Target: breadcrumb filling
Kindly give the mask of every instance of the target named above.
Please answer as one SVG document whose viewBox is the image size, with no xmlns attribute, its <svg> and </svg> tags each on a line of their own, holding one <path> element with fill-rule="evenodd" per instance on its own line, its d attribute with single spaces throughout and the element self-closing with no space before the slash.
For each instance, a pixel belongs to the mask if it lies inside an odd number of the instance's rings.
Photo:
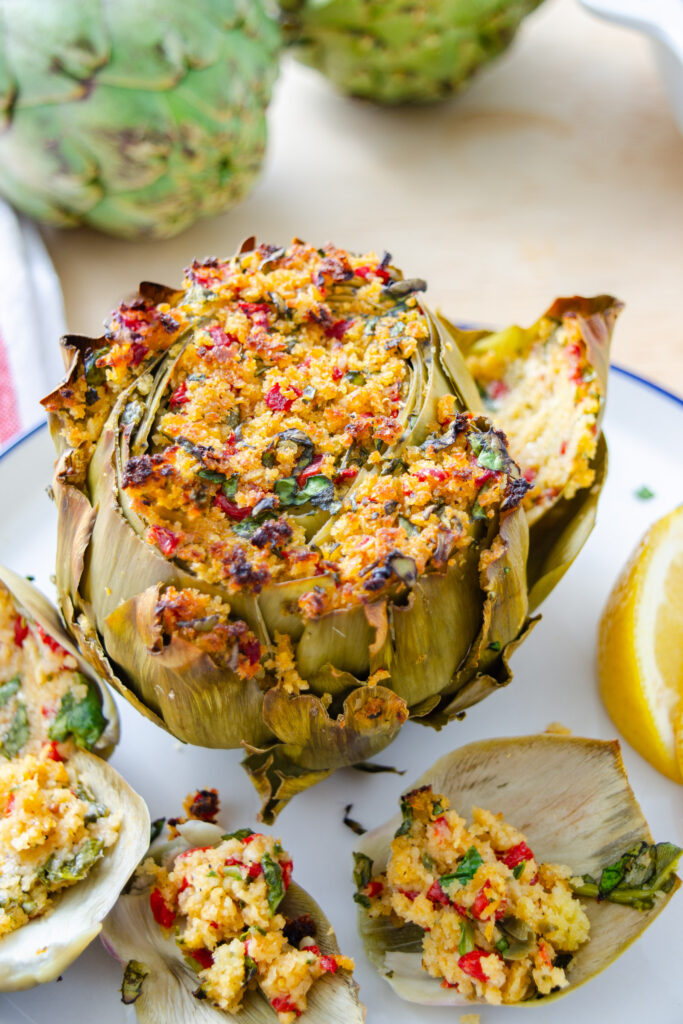
<svg viewBox="0 0 683 1024">
<path fill-rule="evenodd" d="M 403 820 L 392 842 L 386 870 L 375 875 L 369 858 L 356 853 L 356 900 L 371 917 L 391 917 L 397 925 L 412 924 L 422 929 L 422 968 L 431 976 L 441 980 L 442 987 L 453 987 L 466 997 L 494 1004 L 518 1002 L 568 986 L 565 969 L 573 954 L 588 938 L 590 925 L 585 912 L 567 884 L 572 873 L 569 867 L 537 862 L 522 833 L 503 820 L 503 816 L 474 806 L 470 825 L 449 806 L 449 801 L 427 786 L 404 795 L 401 802 Z"/>
</svg>

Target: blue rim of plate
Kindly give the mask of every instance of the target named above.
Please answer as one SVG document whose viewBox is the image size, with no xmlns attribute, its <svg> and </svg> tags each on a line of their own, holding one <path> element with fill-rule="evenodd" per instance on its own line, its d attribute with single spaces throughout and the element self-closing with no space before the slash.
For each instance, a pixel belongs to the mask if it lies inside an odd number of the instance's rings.
<svg viewBox="0 0 683 1024">
<path fill-rule="evenodd" d="M 615 364 L 610 364 L 610 370 L 619 374 L 650 389 L 675 403 L 677 405 L 683 407 L 683 398 L 667 390 L 646 378 Z M 22 444 L 47 426 L 47 422 L 42 422 L 25 431 L 17 437 L 4 448 L 0 450 L 0 460 L 6 457 Z"/>
</svg>

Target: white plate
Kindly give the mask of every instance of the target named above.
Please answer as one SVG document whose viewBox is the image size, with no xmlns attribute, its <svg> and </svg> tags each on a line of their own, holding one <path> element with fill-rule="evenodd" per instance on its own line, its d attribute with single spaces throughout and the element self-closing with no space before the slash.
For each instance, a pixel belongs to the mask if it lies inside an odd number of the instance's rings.
<svg viewBox="0 0 683 1024">
<path fill-rule="evenodd" d="M 400 791 L 441 755 L 460 744 L 487 737 L 541 732 L 551 721 L 561 721 L 577 734 L 611 739 L 616 735 L 596 692 L 594 665 L 596 627 L 602 606 L 620 568 L 646 527 L 683 500 L 683 402 L 619 369 L 611 374 L 606 430 L 610 451 L 610 474 L 602 497 L 597 528 L 573 567 L 543 607 L 543 621 L 513 657 L 513 684 L 469 711 L 463 723 L 455 722 L 439 733 L 409 722 L 395 743 L 376 759 L 406 770 L 405 776 L 363 774 L 348 768 L 296 798 L 282 814 L 274 828 L 294 857 L 295 877 L 319 900 L 336 928 L 342 950 L 356 958 L 356 974 L 371 1024 L 443 1024 L 457 1021 L 466 1010 L 430 1009 L 401 1002 L 366 963 L 357 935 L 350 873 L 354 836 L 342 823 L 345 804 L 353 803 L 352 816 L 369 826 L 393 814 Z M 658 1024 L 680 1024 L 683 1019 L 683 930 L 681 926 L 683 897 L 680 893 L 647 933 L 599 978 L 547 1008 L 537 1003 L 533 1020 L 547 1024 L 606 1021 L 627 1024 L 657 1019 Z M 153 817 L 180 813 L 183 796 L 198 787 L 219 787 L 225 820 L 232 827 L 255 824 L 257 796 L 239 766 L 240 752 L 184 747 L 120 701 L 122 739 L 112 763 L 147 800 Z M 0 562 L 34 577 L 49 595 L 54 553 L 55 512 L 45 493 L 54 457 L 47 431 L 41 428 L 20 442 L 0 460 Z M 104 1024 L 132 1024 L 136 1014 L 119 1002 L 120 969 L 96 940 L 60 981 L 22 993 L 0 996 L 0 1024 L 79 1024 L 86 1020 Z M 683 844 L 683 789 L 659 775 L 625 743 L 623 752 L 630 780 L 656 838 Z M 514 1024 L 527 1016 L 523 1009 L 477 1007 L 483 1024 Z M 656 494 L 650 501 L 639 500 L 634 493 L 644 483 Z"/>
</svg>

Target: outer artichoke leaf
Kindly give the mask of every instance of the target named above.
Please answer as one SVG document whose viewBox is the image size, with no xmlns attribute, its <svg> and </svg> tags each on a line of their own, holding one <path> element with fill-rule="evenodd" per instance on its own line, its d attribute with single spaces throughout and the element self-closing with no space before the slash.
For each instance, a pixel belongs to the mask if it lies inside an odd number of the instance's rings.
<svg viewBox="0 0 683 1024">
<path fill-rule="evenodd" d="M 289 695 L 281 686 L 271 688 L 264 696 L 263 717 L 266 724 L 283 744 L 283 751 L 291 760 L 305 769 L 324 772 L 366 760 L 383 749 L 393 740 L 408 717 L 407 704 L 390 689 L 381 685 L 359 687 L 352 691 L 344 701 L 342 715 L 332 718 L 320 698 L 310 694 Z"/>
<path fill-rule="evenodd" d="M 653 842 L 647 823 L 628 783 L 617 740 L 610 742 L 554 735 L 539 735 L 523 737 L 487 740 L 463 746 L 439 760 L 405 791 L 431 784 L 435 792 L 444 793 L 458 812 L 469 817 L 472 806 L 484 807 L 498 813 L 524 833 L 539 862 L 565 863 L 578 873 L 600 874 L 601 868 L 641 841 Z M 660 893 L 652 910 L 639 911 L 607 901 L 581 900 L 592 926 L 589 941 L 579 949 L 566 970 L 569 987 L 530 1003 L 535 1006 L 553 1000 L 595 976 L 621 954 L 655 919 L 680 885 L 679 881 L 669 893 Z M 409 936 L 390 935 L 390 926 L 382 930 L 360 909 L 359 928 L 368 956 L 383 973 L 394 972 L 387 980 L 405 1000 L 426 1004 L 461 1005 L 462 999 L 454 989 L 442 989 L 439 980 L 416 974 Z M 356 849 L 372 859 L 375 874 L 385 869 L 392 838 L 402 819 L 399 813 L 388 822 L 362 837 Z"/>
<path fill-rule="evenodd" d="M 420 723 L 439 728 L 466 708 L 481 700 L 495 689 L 507 684 L 513 676 L 508 665 L 508 658 L 528 633 L 527 613 L 526 568 L 528 545 L 528 529 L 523 509 L 519 506 L 501 514 L 498 533 L 481 554 L 479 563 L 480 585 L 485 597 L 479 618 L 480 629 L 446 688 L 442 690 L 442 703 L 433 711 L 419 718 Z"/>
<path fill-rule="evenodd" d="M 281 743 L 265 749 L 258 749 L 244 743 L 247 755 L 241 763 L 250 778 L 262 801 L 262 806 L 258 818 L 267 824 L 272 824 L 281 811 L 294 796 L 328 777 L 332 771 L 308 771 L 293 763 L 286 753 L 286 749 Z"/>
<path fill-rule="evenodd" d="M 100 757 L 109 757 L 119 740 L 119 720 L 115 704 L 107 688 L 75 646 L 72 637 L 68 635 L 55 607 L 27 580 L 6 567 L 0 566 L 0 582 L 9 589 L 20 611 L 37 624 L 75 658 L 78 663 L 79 671 L 89 679 L 96 687 L 102 711 L 107 723 L 103 731 L 92 748 Z"/>
<path fill-rule="evenodd" d="M 262 590 L 257 599 L 266 627 L 272 639 L 276 632 L 288 634 L 295 643 L 300 639 L 304 631 L 305 626 L 297 605 L 299 597 L 317 587 L 329 588 L 334 585 L 333 577 L 322 575 L 272 584 Z"/>
<path fill-rule="evenodd" d="M 127 671 L 136 681 L 139 696 L 146 705 L 160 716 L 174 735 L 187 742 L 208 747 L 238 747 L 243 739 L 257 745 L 273 738 L 261 719 L 262 694 L 257 678 L 242 679 L 229 669 L 218 666 L 210 656 L 188 641 L 175 635 L 165 644 L 155 617 L 155 610 L 160 597 L 160 585 L 156 584 L 128 600 L 107 616 L 103 626 L 107 648 L 113 660 L 126 665 Z"/>
<path fill-rule="evenodd" d="M 499 659 L 484 672 L 479 672 L 472 676 L 468 673 L 459 674 L 457 678 L 462 680 L 455 691 L 455 695 L 452 699 L 444 698 L 433 714 L 427 713 L 418 720 L 422 723 L 439 729 L 455 718 L 462 719 L 466 710 L 509 683 L 513 677 L 509 662 L 512 655 L 540 620 L 540 616 L 526 621 L 519 635 L 501 650 Z"/>
<path fill-rule="evenodd" d="M 429 573 L 420 578 L 412 588 L 406 605 L 389 605 L 390 630 L 393 641 L 393 652 L 390 664 L 392 689 L 412 708 L 448 687 L 458 667 L 466 656 L 477 634 L 481 619 L 483 595 L 479 585 L 477 566 L 478 556 L 476 548 L 471 547 L 458 562 L 442 573 Z M 443 644 L 443 636 L 448 636 L 449 644 Z"/>
<path fill-rule="evenodd" d="M 608 453 L 605 438 L 601 433 L 594 462 L 595 478 L 591 486 L 581 490 L 570 500 L 562 499 L 530 526 L 529 559 L 527 569 L 530 611 L 534 611 L 550 593 L 568 569 L 583 547 L 595 524 L 599 499 L 606 477 L 608 465 Z"/>
<path fill-rule="evenodd" d="M 332 611 L 318 618 L 307 620 L 296 650 L 298 670 L 305 679 L 313 678 L 326 664 L 333 664 L 340 670 L 359 678 L 365 678 L 377 668 L 388 667 L 384 654 L 386 647 L 388 629 L 386 605 L 384 602 Z"/>
<path fill-rule="evenodd" d="M 183 570 L 138 536 L 121 512 L 119 501 L 121 496 L 114 462 L 116 435 L 111 423 L 104 431 L 91 460 L 88 479 L 93 501 L 98 511 L 89 551 L 88 568 L 82 587 L 84 596 L 91 601 L 100 630 L 107 616 L 126 600 L 154 584 L 172 585 L 178 588 L 194 588 L 217 597 L 225 597 L 224 592 Z M 238 592 L 230 595 L 230 607 L 234 617 L 244 619 L 262 642 L 266 642 L 266 633 L 255 596 L 249 593 Z"/>
<path fill-rule="evenodd" d="M 114 904 L 126 881 L 143 854 L 148 842 L 150 819 L 145 803 L 107 763 L 87 752 L 79 750 L 69 758 L 69 764 L 89 790 L 112 811 L 121 811 L 121 823 L 117 841 L 82 881 L 64 890 L 55 899 L 52 911 L 30 921 L 19 929 L 3 937 L 0 961 L 0 991 L 20 990 L 57 978 L 100 932 L 104 918 Z"/>
<path fill-rule="evenodd" d="M 228 1020 L 237 1020 L 253 1024 L 272 1024 L 276 1014 L 258 990 L 248 992 L 237 1015 L 230 1014 L 193 995 L 198 985 L 197 975 L 184 962 L 173 937 L 166 938 L 152 916 L 148 889 L 141 889 L 136 884 L 134 893 L 122 895 L 104 922 L 102 937 L 106 948 L 123 966 L 135 959 L 149 972 L 144 978 L 140 994 L 134 1003 L 139 1024 L 219 1024 Z M 300 1019 L 307 1024 L 362 1024 L 365 1015 L 358 1000 L 356 983 L 344 972 L 323 975 L 309 990 L 307 1009 Z M 292 883 L 277 911 L 292 919 L 308 914 L 313 918 L 316 928 L 315 941 L 323 954 L 334 955 L 340 952 L 333 929 L 317 903 L 297 883 Z M 206 834 L 197 843 L 197 833 L 186 831 L 186 826 L 181 826 L 181 839 L 174 845 L 173 856 L 194 845 L 212 845 L 220 841 L 220 828 L 217 835 Z"/>
</svg>

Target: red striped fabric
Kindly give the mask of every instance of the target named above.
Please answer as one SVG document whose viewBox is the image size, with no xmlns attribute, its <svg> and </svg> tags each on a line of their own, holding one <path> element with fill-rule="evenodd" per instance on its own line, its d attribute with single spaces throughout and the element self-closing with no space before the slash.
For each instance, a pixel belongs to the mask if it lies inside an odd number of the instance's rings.
<svg viewBox="0 0 683 1024">
<path fill-rule="evenodd" d="M 3 444 L 13 438 L 21 430 L 21 423 L 16 393 L 13 381 L 5 341 L 0 332 L 0 444 Z"/>
</svg>

